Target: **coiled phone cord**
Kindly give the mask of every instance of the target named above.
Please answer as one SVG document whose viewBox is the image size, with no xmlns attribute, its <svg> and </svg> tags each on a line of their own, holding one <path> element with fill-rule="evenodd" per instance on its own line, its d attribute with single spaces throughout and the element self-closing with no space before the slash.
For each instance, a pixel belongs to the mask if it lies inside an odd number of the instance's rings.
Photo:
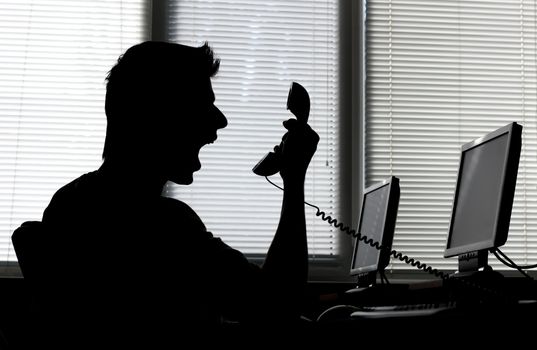
<svg viewBox="0 0 537 350">
<path fill-rule="evenodd" d="M 340 222 L 328 215 L 317 206 L 307 202 L 305 204 L 317 210 L 316 211 L 315 215 L 319 217 L 333 226 L 350 235 L 358 240 L 360 240 L 369 245 L 379 250 L 389 252 L 390 255 L 399 260 L 436 276 L 444 280 L 449 279 L 449 275 L 430 266 L 393 249 L 382 245 L 377 241 L 364 235 L 349 227 L 344 225 Z"/>
<path fill-rule="evenodd" d="M 362 234 L 338 221 L 338 220 L 328 215 L 317 206 L 306 201 L 303 203 L 317 210 L 316 211 L 315 215 L 319 217 L 333 226 L 359 240 L 379 250 L 388 251 L 393 257 L 436 276 L 444 280 L 449 279 L 449 275 L 415 259 L 403 254 L 402 253 L 388 247 L 382 245 L 377 241 Z M 265 175 L 266 180 L 271 184 L 283 191 L 283 188 L 273 182 Z"/>
<path fill-rule="evenodd" d="M 304 201 L 305 204 L 317 210 L 314 214 L 334 227 L 379 250 L 388 251 L 390 255 L 399 260 L 440 278 L 445 281 L 449 280 L 452 281 L 454 280 L 461 283 L 467 287 L 474 288 L 485 292 L 489 295 L 498 298 L 506 299 L 504 293 L 488 288 L 466 279 L 455 279 L 450 277 L 447 273 L 438 270 L 430 266 L 393 249 L 389 247 L 383 246 L 377 241 L 362 234 L 338 221 L 338 220 L 328 215 L 317 206 L 306 201 Z M 283 190 L 283 188 L 272 181 L 266 175 L 265 177 L 267 181 L 278 189 Z"/>
</svg>

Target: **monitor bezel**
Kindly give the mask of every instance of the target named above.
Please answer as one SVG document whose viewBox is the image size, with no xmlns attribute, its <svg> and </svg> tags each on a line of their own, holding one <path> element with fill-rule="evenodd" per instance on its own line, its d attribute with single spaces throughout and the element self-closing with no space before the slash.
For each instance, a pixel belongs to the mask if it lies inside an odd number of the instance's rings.
<svg viewBox="0 0 537 350">
<path fill-rule="evenodd" d="M 362 197 L 359 220 L 357 230 L 359 233 L 362 223 L 362 217 L 364 209 L 364 205 L 367 195 L 381 188 L 388 186 L 388 193 L 385 210 L 384 221 L 380 243 L 382 246 L 391 248 L 394 234 L 400 194 L 399 180 L 396 176 L 392 176 L 382 181 L 364 189 Z M 367 244 L 362 241 L 355 239 L 354 244 L 351 265 L 350 274 L 354 276 L 370 273 L 375 273 L 382 270 L 388 265 L 390 258 L 390 254 L 389 250 L 381 250 L 375 263 L 370 265 L 359 267 L 354 267 L 355 258 L 358 251 L 359 244 Z M 371 250 L 376 248 L 370 246 Z"/>
<path fill-rule="evenodd" d="M 522 126 L 513 122 L 465 144 L 461 146 L 456 186 L 452 204 L 451 216 L 446 244 L 444 254 L 445 258 L 467 254 L 482 250 L 486 250 L 502 246 L 507 241 L 517 176 L 520 153 L 521 143 Z M 503 186 L 500 192 L 500 200 L 496 208 L 496 219 L 492 236 L 489 239 L 478 242 L 456 246 L 450 246 L 453 232 L 454 221 L 462 174 L 464 157 L 467 151 L 483 145 L 493 140 L 507 134 L 507 150 L 503 160 L 504 168 L 501 177 L 501 183 Z"/>
</svg>

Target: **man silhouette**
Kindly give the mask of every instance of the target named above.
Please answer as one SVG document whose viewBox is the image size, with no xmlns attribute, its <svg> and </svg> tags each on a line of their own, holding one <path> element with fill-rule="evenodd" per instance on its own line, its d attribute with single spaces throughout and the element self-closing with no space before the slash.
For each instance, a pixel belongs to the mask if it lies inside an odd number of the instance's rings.
<svg viewBox="0 0 537 350">
<path fill-rule="evenodd" d="M 287 131 L 278 150 L 282 157 L 281 175 L 284 186 L 282 210 L 279 224 L 263 265 L 257 266 L 249 262 L 242 253 L 228 246 L 208 231 L 196 213 L 186 203 L 160 195 L 167 180 L 184 186 L 193 182 L 193 173 L 201 169 L 198 155 L 201 148 L 217 139 L 217 131 L 227 125 L 227 119 L 216 106 L 210 79 L 218 72 L 219 63 L 209 46 L 191 47 L 173 43 L 148 41 L 131 47 L 119 59 L 108 75 L 105 107 L 107 126 L 102 166 L 97 170 L 81 176 L 57 191 L 44 213 L 42 221 L 48 235 L 47 247 L 54 269 L 45 288 L 41 291 L 39 301 L 47 321 L 47 340 L 58 346 L 76 347 L 150 345 L 181 345 L 187 337 L 201 332 L 226 330 L 236 322 L 249 330 L 292 324 L 299 320 L 301 298 L 307 277 L 307 246 L 304 207 L 304 182 L 306 172 L 319 140 L 318 135 L 308 126 L 291 119 L 283 123 Z"/>
</svg>

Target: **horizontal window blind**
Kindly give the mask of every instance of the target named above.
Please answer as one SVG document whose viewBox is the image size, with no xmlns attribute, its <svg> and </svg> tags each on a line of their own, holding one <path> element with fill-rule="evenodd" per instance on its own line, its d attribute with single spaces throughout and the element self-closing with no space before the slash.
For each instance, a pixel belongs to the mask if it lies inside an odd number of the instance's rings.
<svg viewBox="0 0 537 350">
<path fill-rule="evenodd" d="M 535 1 L 463 1 L 407 0 L 403 1 L 369 0 L 367 4 L 365 56 L 366 73 L 365 138 L 365 167 L 366 185 L 370 185 L 392 174 L 401 178 L 401 197 L 393 248 L 437 268 L 456 269 L 456 258 L 443 259 L 458 168 L 460 146 L 512 121 L 523 125 L 523 143 L 508 241 L 502 250 L 518 264 L 537 264 L 537 141 L 536 118 L 536 42 L 537 22 Z M 488 260 L 495 269 L 505 269 L 492 254 Z M 393 269 L 414 269 L 401 262 L 392 260 Z"/>
<path fill-rule="evenodd" d="M 310 124 L 320 135 L 319 147 L 309 169 L 306 184 L 306 199 L 320 207 L 331 215 L 338 217 L 337 189 L 338 185 L 338 18 L 337 1 L 233 1 L 218 0 L 214 1 L 171 1 L 168 11 L 170 40 L 184 44 L 199 45 L 207 40 L 221 60 L 220 71 L 213 81 L 217 105 L 228 118 L 229 126 L 219 132 L 219 141 L 201 150 L 203 168 L 195 176 L 194 185 L 186 187 L 169 186 L 169 195 L 183 200 L 195 208 L 211 231 L 232 246 L 248 254 L 265 254 L 277 227 L 281 206 L 282 192 L 269 184 L 264 178 L 253 174 L 252 167 L 280 141 L 285 131 L 281 122 L 294 116 L 285 109 L 290 82 L 297 81 L 309 91 L 311 101 Z M 329 225 L 315 216 L 315 210 L 306 208 L 310 254 L 324 257 L 336 254 L 338 234 Z M 273 177 L 275 182 L 281 182 L 278 175 Z"/>
<path fill-rule="evenodd" d="M 147 6 L 143 0 L 100 1 L 75 1 L 65 0 L 47 1 L 3 0 L 0 7 L 0 93 L 0 261 L 17 261 L 11 246 L 11 233 L 23 222 L 29 220 L 41 220 L 43 211 L 57 189 L 78 176 L 99 167 L 104 139 L 106 120 L 104 112 L 105 76 L 122 52 L 132 45 L 147 37 L 146 20 Z"/>
</svg>

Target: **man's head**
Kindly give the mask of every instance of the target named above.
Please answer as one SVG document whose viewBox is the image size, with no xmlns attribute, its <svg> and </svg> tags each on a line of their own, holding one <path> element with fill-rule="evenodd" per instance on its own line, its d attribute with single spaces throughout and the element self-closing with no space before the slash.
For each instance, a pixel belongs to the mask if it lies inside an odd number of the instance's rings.
<svg viewBox="0 0 537 350">
<path fill-rule="evenodd" d="M 192 173 L 200 168 L 198 156 L 200 148 L 216 139 L 216 130 L 227 126 L 227 120 L 214 104 L 214 95 L 211 84 L 211 78 L 218 72 L 219 64 L 208 44 L 198 47 L 192 47 L 171 43 L 149 41 L 130 47 L 120 58 L 107 77 L 107 88 L 105 109 L 107 117 L 107 130 L 103 158 L 107 161 L 138 161 L 144 172 L 148 171 L 177 183 L 187 184 L 192 182 Z"/>
</svg>

